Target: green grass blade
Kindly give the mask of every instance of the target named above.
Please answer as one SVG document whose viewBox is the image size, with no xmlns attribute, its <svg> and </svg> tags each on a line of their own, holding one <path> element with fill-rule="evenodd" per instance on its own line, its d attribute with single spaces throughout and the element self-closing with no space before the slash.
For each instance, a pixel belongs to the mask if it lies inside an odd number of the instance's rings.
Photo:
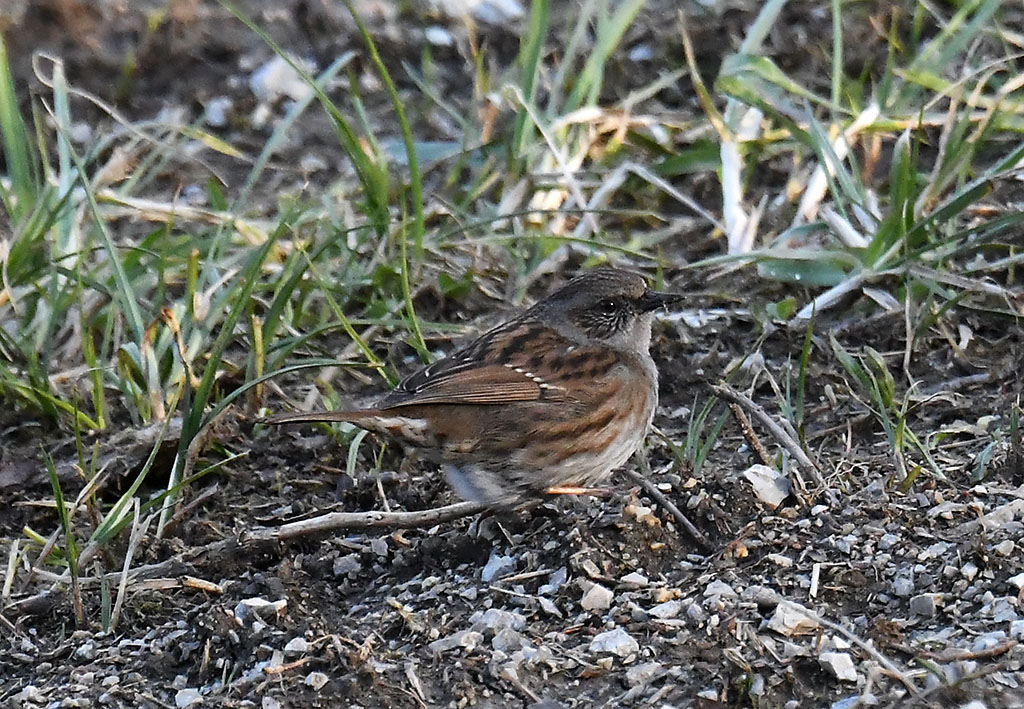
<svg viewBox="0 0 1024 709">
<path fill-rule="evenodd" d="M 378 52 L 376 45 L 361 18 L 349 0 L 345 0 L 346 5 L 351 13 L 369 53 L 370 58 L 386 88 L 398 121 L 405 146 L 409 170 L 411 198 L 413 210 L 413 236 L 417 249 L 417 259 L 422 256 L 425 227 L 423 204 L 422 177 L 419 168 L 418 159 L 415 148 L 415 143 L 402 101 L 394 83 Z"/>
<path fill-rule="evenodd" d="M 529 21 L 526 33 L 522 38 L 518 60 L 519 79 L 525 103 L 532 106 L 536 103 L 537 85 L 541 67 L 540 60 L 548 35 L 550 13 L 549 0 L 535 0 L 531 5 Z M 513 155 L 521 156 L 534 135 L 533 126 L 527 110 L 521 109 L 516 119 L 512 143 Z"/>
<path fill-rule="evenodd" d="M 567 113 L 578 108 L 595 104 L 603 83 L 604 68 L 612 54 L 644 4 L 644 0 L 623 0 L 616 8 L 610 17 L 603 13 L 598 15 L 598 26 L 596 43 L 591 52 L 563 109 Z"/>
<path fill-rule="evenodd" d="M 0 186 L 0 193 L 3 197 L 4 206 L 14 224 L 20 222 L 23 216 L 31 211 L 34 205 L 34 198 L 37 188 L 37 174 L 33 167 L 29 134 L 24 121 L 18 109 L 18 100 L 15 90 L 6 43 L 0 35 L 0 139 L 2 139 L 3 154 L 12 185 L 10 196 Z"/>
</svg>

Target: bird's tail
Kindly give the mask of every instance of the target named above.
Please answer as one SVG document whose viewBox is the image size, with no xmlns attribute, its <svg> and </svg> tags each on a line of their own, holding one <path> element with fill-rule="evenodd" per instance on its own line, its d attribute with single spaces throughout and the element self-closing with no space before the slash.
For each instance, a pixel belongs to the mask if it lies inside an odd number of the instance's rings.
<svg viewBox="0 0 1024 709">
<path fill-rule="evenodd" d="M 297 423 L 332 422 L 347 422 L 357 424 L 366 419 L 379 416 L 381 412 L 377 409 L 364 409 L 349 411 L 327 411 L 300 413 L 286 414 L 275 416 L 262 420 L 262 423 L 274 425 Z"/>
</svg>

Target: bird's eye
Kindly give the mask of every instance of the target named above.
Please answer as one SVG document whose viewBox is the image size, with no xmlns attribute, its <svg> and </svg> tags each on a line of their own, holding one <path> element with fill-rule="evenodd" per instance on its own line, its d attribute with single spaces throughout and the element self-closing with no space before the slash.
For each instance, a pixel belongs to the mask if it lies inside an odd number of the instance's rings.
<svg viewBox="0 0 1024 709">
<path fill-rule="evenodd" d="M 613 299 L 606 299 L 599 300 L 598 307 L 599 312 L 604 315 L 615 315 L 619 309 L 618 303 Z"/>
</svg>

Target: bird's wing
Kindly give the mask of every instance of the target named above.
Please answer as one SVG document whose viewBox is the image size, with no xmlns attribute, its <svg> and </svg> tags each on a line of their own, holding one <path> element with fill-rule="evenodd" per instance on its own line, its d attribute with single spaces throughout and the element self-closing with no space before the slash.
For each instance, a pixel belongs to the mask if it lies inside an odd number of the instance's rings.
<svg viewBox="0 0 1024 709">
<path fill-rule="evenodd" d="M 571 344 L 552 330 L 533 320 L 515 320 L 488 332 L 466 347 L 434 363 L 403 380 L 378 406 L 383 409 L 428 404 L 496 404 L 521 401 L 558 400 L 562 391 L 544 380 L 541 375 L 532 371 L 540 362 L 539 353 L 551 352 L 553 347 L 563 350 Z"/>
</svg>

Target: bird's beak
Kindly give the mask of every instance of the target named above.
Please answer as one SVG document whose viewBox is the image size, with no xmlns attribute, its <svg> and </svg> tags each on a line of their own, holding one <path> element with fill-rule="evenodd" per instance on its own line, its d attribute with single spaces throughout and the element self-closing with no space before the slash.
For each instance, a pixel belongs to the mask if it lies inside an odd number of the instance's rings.
<svg viewBox="0 0 1024 709">
<path fill-rule="evenodd" d="M 643 312 L 648 312 L 656 310 L 662 307 L 670 306 L 680 301 L 685 297 L 681 294 L 668 293 L 652 291 L 649 291 L 642 296 L 640 303 L 640 310 Z"/>
</svg>

